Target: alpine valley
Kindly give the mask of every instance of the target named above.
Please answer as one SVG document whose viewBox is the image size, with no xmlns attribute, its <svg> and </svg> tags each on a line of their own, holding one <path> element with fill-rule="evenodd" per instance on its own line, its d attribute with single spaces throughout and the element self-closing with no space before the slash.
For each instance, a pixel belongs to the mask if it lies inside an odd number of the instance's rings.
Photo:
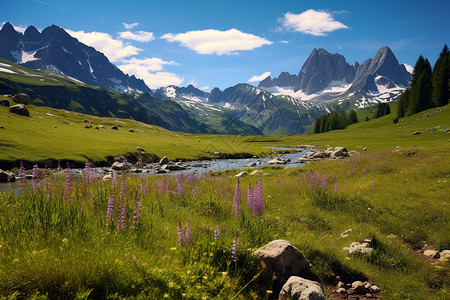
<svg viewBox="0 0 450 300">
<path fill-rule="evenodd" d="M 214 88 L 208 93 L 190 85 L 186 87 L 170 86 L 152 90 L 141 79 L 125 74 L 107 59 L 104 54 L 70 36 L 63 28 L 53 25 L 39 32 L 34 26 L 28 27 L 23 34 L 16 31 L 10 23 L 5 23 L 0 34 L 0 94 L 27 93 L 35 105 L 66 109 L 99 116 L 109 116 L 132 119 L 161 126 L 170 130 L 197 133 L 209 133 L 251 135 L 290 135 L 310 131 L 315 119 L 333 110 L 344 110 L 370 107 L 382 102 L 398 100 L 401 92 L 409 86 L 411 75 L 398 61 L 389 47 L 380 48 L 374 57 L 363 62 L 350 65 L 342 55 L 330 53 L 324 49 L 313 49 L 297 75 L 283 72 L 276 78 L 267 77 L 256 86 L 240 83 L 222 90 Z"/>
</svg>

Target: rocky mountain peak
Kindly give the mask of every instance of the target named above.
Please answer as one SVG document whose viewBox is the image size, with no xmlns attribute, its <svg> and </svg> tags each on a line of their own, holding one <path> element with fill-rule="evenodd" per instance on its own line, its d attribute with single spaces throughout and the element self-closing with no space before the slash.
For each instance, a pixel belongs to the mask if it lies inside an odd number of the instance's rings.
<svg viewBox="0 0 450 300">
<path fill-rule="evenodd" d="M 27 41 L 35 42 L 39 40 L 40 36 L 41 33 L 33 26 L 30 26 L 25 30 L 24 35 L 24 39 Z"/>
</svg>

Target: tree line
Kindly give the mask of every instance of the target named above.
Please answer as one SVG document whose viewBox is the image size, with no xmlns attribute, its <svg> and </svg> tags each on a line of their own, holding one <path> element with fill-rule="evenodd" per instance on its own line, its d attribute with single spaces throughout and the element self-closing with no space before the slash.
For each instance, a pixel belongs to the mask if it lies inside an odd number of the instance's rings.
<svg viewBox="0 0 450 300">
<path fill-rule="evenodd" d="M 313 133 L 321 133 L 337 129 L 345 129 L 346 126 L 358 122 L 358 121 L 355 109 L 348 111 L 348 115 L 344 112 L 334 111 L 322 116 L 315 121 L 313 129 Z"/>
<path fill-rule="evenodd" d="M 450 53 L 447 45 L 445 45 L 432 69 L 429 60 L 420 55 L 414 67 L 410 87 L 404 91 L 399 101 L 397 109 L 397 117 L 399 118 L 412 115 L 432 107 L 443 106 L 449 104 L 450 92 Z"/>
</svg>

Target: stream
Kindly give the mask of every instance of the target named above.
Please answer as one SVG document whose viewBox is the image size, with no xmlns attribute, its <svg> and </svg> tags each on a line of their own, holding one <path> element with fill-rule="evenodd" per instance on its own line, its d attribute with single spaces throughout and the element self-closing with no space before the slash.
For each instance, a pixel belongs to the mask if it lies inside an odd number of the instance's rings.
<svg viewBox="0 0 450 300">
<path fill-rule="evenodd" d="M 284 164 L 269 164 L 268 162 L 274 158 L 272 157 L 240 159 L 223 159 L 205 160 L 185 163 L 192 165 L 185 170 L 170 171 L 170 173 L 156 174 L 145 168 L 139 169 L 131 168 L 131 172 L 136 174 L 138 176 L 150 176 L 182 174 L 189 175 L 187 174 L 205 173 L 215 171 L 221 171 L 235 169 L 248 169 L 246 168 L 256 169 L 271 165 L 279 165 L 287 167 L 296 167 L 306 164 L 297 162 L 303 156 L 309 152 L 309 150 L 304 148 L 271 147 L 263 147 L 266 148 L 281 151 L 291 151 L 293 152 L 276 155 L 281 160 L 289 161 Z M 8 183 L 0 183 L 0 193 L 7 192 L 12 189 L 15 194 L 31 188 L 31 180 L 27 180 L 25 184 L 16 182 Z M 93 168 L 94 171 L 98 173 L 100 178 L 110 173 L 111 169 L 107 167 L 105 168 Z M 82 174 L 83 169 L 73 169 L 73 174 Z"/>
</svg>

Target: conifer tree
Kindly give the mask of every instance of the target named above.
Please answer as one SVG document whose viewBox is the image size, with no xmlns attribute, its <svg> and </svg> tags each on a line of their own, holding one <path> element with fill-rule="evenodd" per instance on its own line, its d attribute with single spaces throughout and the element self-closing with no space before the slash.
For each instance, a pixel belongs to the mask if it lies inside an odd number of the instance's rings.
<svg viewBox="0 0 450 300">
<path fill-rule="evenodd" d="M 357 115 L 355 110 L 354 109 L 349 111 L 348 115 L 347 119 L 348 117 L 349 124 L 359 123 L 358 122 Z"/>
<path fill-rule="evenodd" d="M 397 110 L 397 117 L 400 118 L 405 116 L 408 108 L 409 102 L 409 93 L 410 89 L 408 87 L 402 94 L 398 103 Z"/>
<path fill-rule="evenodd" d="M 445 45 L 439 56 L 439 57 L 434 66 L 432 74 L 432 100 L 434 106 L 442 106 L 448 104 L 450 96 L 449 84 L 450 80 L 450 53 L 447 45 Z"/>
<path fill-rule="evenodd" d="M 428 59 L 424 59 L 420 54 L 418 61 L 416 63 L 412 77 L 410 89 L 409 102 L 406 114 L 408 116 L 415 114 L 430 107 L 431 107 L 431 95 L 432 91 L 431 80 L 431 66 Z"/>
</svg>

